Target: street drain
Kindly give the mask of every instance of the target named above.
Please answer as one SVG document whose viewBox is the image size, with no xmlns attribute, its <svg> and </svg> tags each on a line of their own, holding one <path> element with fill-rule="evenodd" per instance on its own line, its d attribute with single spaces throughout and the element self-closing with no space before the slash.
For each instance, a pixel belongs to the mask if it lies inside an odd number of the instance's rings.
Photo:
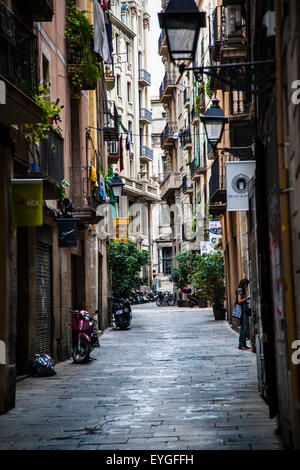
<svg viewBox="0 0 300 470">
<path fill-rule="evenodd" d="M 186 361 L 190 361 L 207 360 L 211 360 L 215 359 L 211 356 L 190 356 L 192 357 L 187 357 L 178 359 L 178 361 L 182 361 L 180 362 Z"/>
</svg>

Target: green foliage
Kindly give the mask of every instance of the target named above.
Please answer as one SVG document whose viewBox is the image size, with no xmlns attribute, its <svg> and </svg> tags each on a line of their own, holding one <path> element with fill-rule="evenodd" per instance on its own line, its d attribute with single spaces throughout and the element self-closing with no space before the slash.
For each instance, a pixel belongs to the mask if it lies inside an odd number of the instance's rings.
<svg viewBox="0 0 300 470">
<path fill-rule="evenodd" d="M 211 303 L 218 307 L 223 306 L 225 300 L 224 263 L 223 256 L 221 251 L 217 251 L 212 253 L 202 255 L 197 257 L 195 271 L 192 277 L 192 283 L 197 289 L 201 289 L 203 296 Z"/>
<path fill-rule="evenodd" d="M 207 80 L 205 85 L 205 89 L 207 96 L 211 99 L 213 97 L 213 93 L 211 89 L 211 77 L 209 76 Z"/>
<path fill-rule="evenodd" d="M 142 251 L 138 250 L 136 244 L 131 241 L 127 243 L 122 242 L 118 243 L 112 242 L 109 245 L 108 259 L 112 275 L 112 292 L 114 293 L 119 292 L 126 296 L 134 289 L 140 287 L 142 280 L 139 276 L 142 267 L 148 263 L 149 259 L 149 252 L 144 250 Z"/>
<path fill-rule="evenodd" d="M 182 288 L 186 286 L 191 280 L 192 276 L 194 273 L 195 265 L 195 261 L 198 255 L 195 254 L 191 251 L 188 251 L 180 253 L 176 256 L 177 264 L 177 268 L 173 269 L 170 277 L 170 281 L 174 283 L 177 288 Z"/>
<path fill-rule="evenodd" d="M 59 99 L 56 100 L 56 102 L 50 102 L 45 99 L 45 97 L 49 92 L 50 86 L 44 87 L 40 86 L 38 93 L 33 97 L 37 104 L 41 107 L 43 112 L 42 117 L 42 121 L 37 123 L 29 124 L 25 124 L 26 132 L 25 137 L 31 142 L 38 145 L 40 142 L 49 138 L 49 133 L 52 129 L 61 136 L 62 134 L 62 129 L 58 126 L 58 122 L 62 122 L 60 115 L 61 110 L 65 107 L 63 105 L 59 106 Z M 52 127 L 54 122 L 58 127 Z"/>
<path fill-rule="evenodd" d="M 66 191 L 66 187 L 70 187 L 70 185 L 64 178 L 61 182 L 60 189 L 60 201 L 63 201 L 67 196 Z"/>
<path fill-rule="evenodd" d="M 68 10 L 65 31 L 65 38 L 67 39 L 70 63 L 78 65 L 73 67 L 74 68 L 71 78 L 73 96 L 76 98 L 80 98 L 80 90 L 85 89 L 92 89 L 95 85 L 96 81 L 101 79 L 103 73 L 102 66 L 96 58 L 93 49 L 94 31 L 94 27 L 85 15 L 86 12 L 79 9 L 73 1 L 69 0 L 68 3 Z"/>
</svg>

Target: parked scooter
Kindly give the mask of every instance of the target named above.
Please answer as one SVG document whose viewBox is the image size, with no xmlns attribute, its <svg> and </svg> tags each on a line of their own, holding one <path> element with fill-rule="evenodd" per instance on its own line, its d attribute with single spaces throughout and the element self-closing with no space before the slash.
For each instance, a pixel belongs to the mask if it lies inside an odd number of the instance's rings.
<svg viewBox="0 0 300 470">
<path fill-rule="evenodd" d="M 206 308 L 207 306 L 207 301 L 202 297 L 201 296 L 201 292 L 202 291 L 198 290 L 198 293 L 191 294 L 187 297 L 189 297 L 189 301 L 188 303 L 190 308 L 197 306 L 201 308 Z"/>
<path fill-rule="evenodd" d="M 97 321 L 93 319 L 91 315 L 87 311 L 83 310 L 70 310 L 72 314 L 73 319 L 72 324 L 72 332 L 73 360 L 77 363 L 81 363 L 88 360 L 91 352 L 95 347 L 100 347 L 98 336 L 98 334 L 95 328 Z M 98 314 L 98 311 L 94 312 Z"/>
<path fill-rule="evenodd" d="M 130 303 L 128 299 L 123 298 L 121 294 L 115 294 L 115 297 L 109 297 L 109 299 L 112 303 L 112 313 L 113 313 L 116 326 L 123 330 L 123 329 L 127 329 L 130 325 L 132 318 L 132 312 Z"/>
</svg>

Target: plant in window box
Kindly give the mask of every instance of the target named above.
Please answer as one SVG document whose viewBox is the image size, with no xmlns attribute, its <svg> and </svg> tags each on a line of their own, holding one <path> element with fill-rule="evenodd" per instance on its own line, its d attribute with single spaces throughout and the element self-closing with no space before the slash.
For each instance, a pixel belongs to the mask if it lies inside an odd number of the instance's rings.
<svg viewBox="0 0 300 470">
<path fill-rule="evenodd" d="M 39 91 L 38 94 L 34 95 L 34 99 L 37 103 L 43 110 L 42 121 L 37 123 L 31 124 L 25 124 L 26 131 L 25 136 L 28 141 L 34 144 L 39 145 L 40 142 L 49 138 L 49 132 L 52 130 L 56 132 L 61 136 L 62 134 L 62 130 L 57 123 L 62 122 L 60 115 L 60 111 L 65 107 L 63 105 L 59 106 L 60 99 L 58 98 L 56 102 L 48 101 L 49 91 L 50 87 L 48 86 L 46 87 L 39 87 Z M 56 123 L 56 127 L 52 126 Z"/>
<path fill-rule="evenodd" d="M 111 91 L 114 88 L 115 84 L 115 77 L 112 71 L 110 71 L 108 67 L 106 67 L 104 75 L 105 83 L 106 81 L 107 90 Z"/>
<path fill-rule="evenodd" d="M 103 74 L 101 60 L 96 54 L 93 47 L 94 35 L 94 28 L 86 16 L 84 11 L 80 10 L 72 0 L 68 0 L 68 4 L 67 17 L 65 29 L 65 37 L 67 41 L 69 61 L 68 70 L 70 77 L 72 88 L 72 93 L 74 98 L 80 98 L 80 90 L 86 90 L 95 89 L 97 84 Z"/>
</svg>

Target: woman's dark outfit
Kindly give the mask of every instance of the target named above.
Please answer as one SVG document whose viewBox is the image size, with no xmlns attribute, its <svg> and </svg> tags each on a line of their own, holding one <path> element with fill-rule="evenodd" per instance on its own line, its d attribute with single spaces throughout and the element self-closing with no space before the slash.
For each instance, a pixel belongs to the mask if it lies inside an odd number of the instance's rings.
<svg viewBox="0 0 300 470">
<path fill-rule="evenodd" d="M 241 327 L 239 339 L 239 347 L 247 347 L 246 342 L 247 322 L 247 316 L 248 302 L 243 302 L 240 304 L 242 308 L 242 314 L 240 319 L 241 323 Z M 242 298 L 243 299 L 247 297 L 246 293 L 245 292 L 242 288 L 238 288 L 236 292 L 236 303 L 238 303 L 238 295 L 241 294 Z"/>
</svg>

